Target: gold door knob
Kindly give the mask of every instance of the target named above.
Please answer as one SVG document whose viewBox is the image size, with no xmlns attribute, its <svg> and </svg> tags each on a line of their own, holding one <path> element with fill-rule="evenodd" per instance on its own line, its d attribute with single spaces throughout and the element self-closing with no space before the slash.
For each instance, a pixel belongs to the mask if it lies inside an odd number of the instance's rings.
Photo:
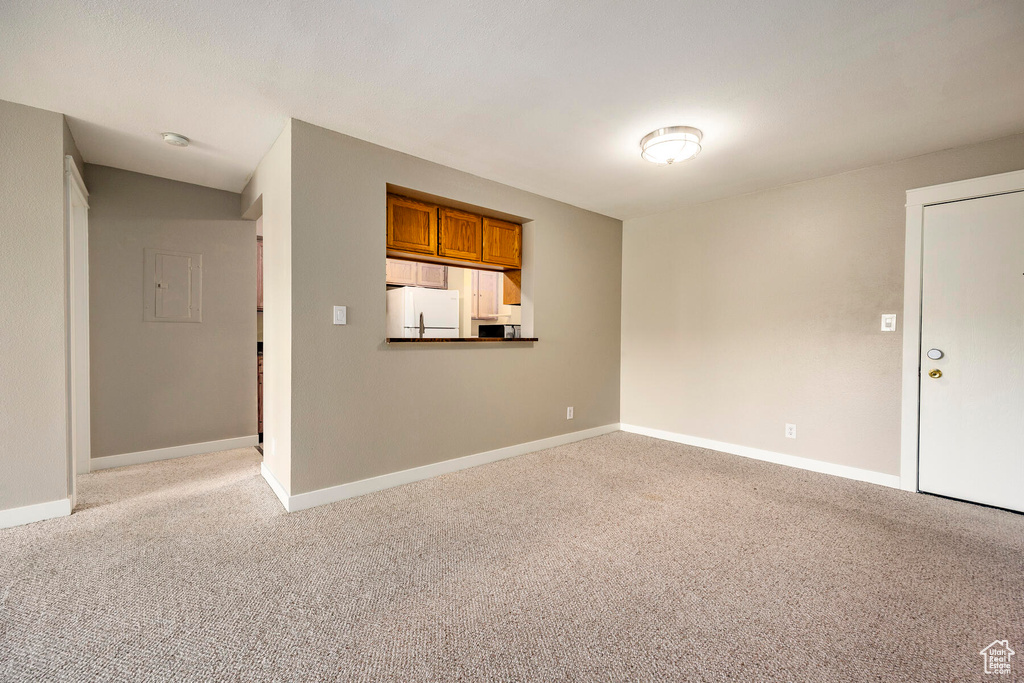
<svg viewBox="0 0 1024 683">
<path fill-rule="evenodd" d="M 942 377 L 942 371 L 938 369 L 933 369 L 928 373 L 929 377 L 934 378 L 932 379 L 937 379 Z"/>
</svg>

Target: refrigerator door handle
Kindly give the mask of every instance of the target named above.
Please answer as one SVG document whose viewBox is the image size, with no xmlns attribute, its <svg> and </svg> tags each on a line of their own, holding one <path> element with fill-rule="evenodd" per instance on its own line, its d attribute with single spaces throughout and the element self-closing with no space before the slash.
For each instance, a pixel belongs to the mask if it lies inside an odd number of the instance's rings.
<svg viewBox="0 0 1024 683">
<path fill-rule="evenodd" d="M 419 316 L 419 338 L 423 338 L 425 331 L 424 317 L 422 311 Z"/>
</svg>

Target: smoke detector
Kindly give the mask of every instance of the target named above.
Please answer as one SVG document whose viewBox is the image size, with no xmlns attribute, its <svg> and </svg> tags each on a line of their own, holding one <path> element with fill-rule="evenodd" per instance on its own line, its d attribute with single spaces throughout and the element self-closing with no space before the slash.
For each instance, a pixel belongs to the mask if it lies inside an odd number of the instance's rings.
<svg viewBox="0 0 1024 683">
<path fill-rule="evenodd" d="M 176 133 L 170 132 L 166 132 L 162 133 L 163 140 L 169 145 L 181 147 L 187 147 L 191 141 L 186 136 Z"/>
</svg>

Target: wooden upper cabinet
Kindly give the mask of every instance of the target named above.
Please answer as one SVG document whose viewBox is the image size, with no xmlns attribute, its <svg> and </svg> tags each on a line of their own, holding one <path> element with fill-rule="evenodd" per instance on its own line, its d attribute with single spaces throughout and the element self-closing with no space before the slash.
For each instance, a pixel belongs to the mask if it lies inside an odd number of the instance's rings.
<svg viewBox="0 0 1024 683">
<path fill-rule="evenodd" d="M 440 256 L 476 261 L 480 261 L 482 256 L 482 221 L 480 216 L 462 211 L 441 207 L 439 211 L 439 231 L 438 252 Z"/>
<path fill-rule="evenodd" d="M 483 217 L 482 226 L 483 239 L 482 262 L 519 268 L 522 264 L 522 226 L 504 221 Z"/>
<path fill-rule="evenodd" d="M 490 266 L 491 270 L 522 269 L 522 226 L 515 223 L 481 216 L 475 213 L 390 194 L 387 197 L 387 249 L 390 256 L 420 260 L 415 254 L 432 257 L 421 260 L 452 265 L 464 262 Z"/>
<path fill-rule="evenodd" d="M 437 207 L 432 205 L 389 194 L 387 198 L 387 248 L 403 251 L 437 255 Z"/>
<path fill-rule="evenodd" d="M 521 282 L 522 270 L 508 270 L 504 272 L 503 291 L 503 299 L 502 303 L 505 305 L 521 305 Z"/>
</svg>

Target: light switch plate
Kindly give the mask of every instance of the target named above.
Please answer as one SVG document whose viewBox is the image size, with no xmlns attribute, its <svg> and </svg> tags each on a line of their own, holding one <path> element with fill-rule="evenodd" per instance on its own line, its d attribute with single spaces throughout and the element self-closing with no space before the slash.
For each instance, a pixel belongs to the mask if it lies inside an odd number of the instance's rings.
<svg viewBox="0 0 1024 683">
<path fill-rule="evenodd" d="M 334 325 L 347 325 L 347 306 L 334 306 L 333 321 Z"/>
<path fill-rule="evenodd" d="M 895 332 L 897 327 L 897 314 L 883 314 L 881 317 L 881 331 L 891 332 Z"/>
</svg>

